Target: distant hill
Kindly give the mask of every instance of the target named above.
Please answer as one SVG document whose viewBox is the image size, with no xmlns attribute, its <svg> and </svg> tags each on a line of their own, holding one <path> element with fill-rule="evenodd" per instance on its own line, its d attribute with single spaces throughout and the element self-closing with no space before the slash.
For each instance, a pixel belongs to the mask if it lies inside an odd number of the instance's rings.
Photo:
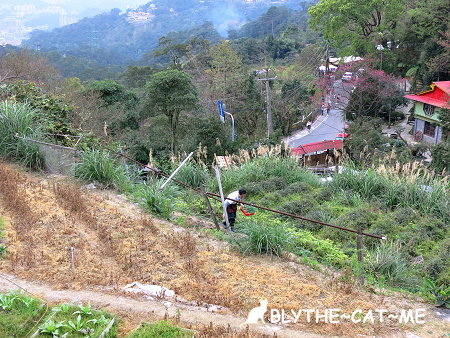
<svg viewBox="0 0 450 338">
<path fill-rule="evenodd" d="M 80 57 L 86 57 L 101 64 L 125 65 L 140 58 L 145 54 L 151 51 L 157 46 L 159 38 L 171 32 L 177 32 L 188 31 L 201 26 L 207 21 L 211 23 L 207 28 L 212 31 L 202 33 L 207 38 L 213 40 L 218 39 L 219 33 L 225 38 L 229 29 L 236 29 L 257 18 L 270 8 L 274 1 L 259 1 L 254 3 L 243 0 L 214 1 L 210 0 L 154 0 L 141 6 L 136 9 L 123 12 L 118 9 L 113 9 L 109 12 L 100 14 L 90 18 L 85 18 L 76 23 L 49 31 L 32 31 L 29 40 L 24 41 L 21 45 L 33 49 L 40 50 L 44 52 L 56 51 Z M 298 1 L 286 0 L 282 5 L 294 8 L 298 7 Z M 279 0 L 276 4 L 281 5 Z"/>
</svg>

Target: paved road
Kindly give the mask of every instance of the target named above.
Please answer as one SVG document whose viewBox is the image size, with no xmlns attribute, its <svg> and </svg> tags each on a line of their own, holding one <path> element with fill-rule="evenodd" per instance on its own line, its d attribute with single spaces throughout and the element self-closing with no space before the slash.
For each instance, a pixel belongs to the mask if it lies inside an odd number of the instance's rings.
<svg viewBox="0 0 450 338">
<path fill-rule="evenodd" d="M 294 134 L 284 140 L 286 141 L 291 148 L 297 147 L 301 145 L 311 143 L 318 142 L 326 140 L 331 140 L 335 139 L 336 135 L 344 130 L 344 121 L 342 117 L 342 110 L 332 109 L 329 115 L 321 116 L 312 124 L 311 132 L 308 132 L 307 129 L 295 132 Z"/>
<path fill-rule="evenodd" d="M 335 108 L 330 110 L 330 115 L 320 116 L 314 121 L 310 132 L 306 129 L 294 132 L 291 136 L 286 138 L 284 141 L 292 148 L 305 144 L 335 139 L 337 134 L 343 132 L 345 124 L 341 107 L 334 104 Z M 348 85 L 343 83 L 339 80 L 334 83 L 335 93 L 340 96 L 340 105 L 345 104 L 347 95 L 344 93 L 348 92 Z"/>
</svg>

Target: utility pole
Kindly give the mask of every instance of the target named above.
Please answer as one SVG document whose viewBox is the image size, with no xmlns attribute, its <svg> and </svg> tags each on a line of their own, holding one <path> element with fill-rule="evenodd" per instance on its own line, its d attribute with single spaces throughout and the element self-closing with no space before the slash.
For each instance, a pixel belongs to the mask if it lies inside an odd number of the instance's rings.
<svg viewBox="0 0 450 338">
<path fill-rule="evenodd" d="M 271 98 L 270 81 L 273 81 L 277 79 L 277 77 L 271 78 L 269 78 L 269 68 L 265 68 L 266 76 L 266 78 L 260 79 L 258 80 L 265 82 L 266 92 L 266 109 L 267 121 L 268 135 L 269 139 L 270 137 L 273 133 L 273 124 L 272 120 L 271 103 Z"/>
</svg>

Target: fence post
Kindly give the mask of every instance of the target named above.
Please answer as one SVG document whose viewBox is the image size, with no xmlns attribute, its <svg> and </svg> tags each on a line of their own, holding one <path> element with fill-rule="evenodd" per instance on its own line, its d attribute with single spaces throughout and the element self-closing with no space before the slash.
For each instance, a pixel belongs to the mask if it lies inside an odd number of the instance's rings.
<svg viewBox="0 0 450 338">
<path fill-rule="evenodd" d="M 357 248 L 358 262 L 360 266 L 360 274 L 359 281 L 360 285 L 364 285 L 364 277 L 362 271 L 363 271 L 362 267 L 363 261 L 363 249 L 362 234 L 362 230 L 361 225 L 358 225 L 357 228 L 358 233 L 357 236 Z"/>
<path fill-rule="evenodd" d="M 202 194 L 204 197 L 210 213 L 217 230 L 220 230 L 220 227 L 215 214 L 208 197 L 205 191 L 205 190 L 204 186 L 201 186 L 201 190 Z"/>
<path fill-rule="evenodd" d="M 214 169 L 215 169 L 215 172 L 219 188 L 221 199 L 223 209 L 224 217 L 226 225 L 227 230 L 230 231 L 229 228 L 230 227 L 229 222 L 227 211 L 225 205 L 225 199 L 223 193 L 221 182 L 219 167 L 216 165 Z"/>
</svg>

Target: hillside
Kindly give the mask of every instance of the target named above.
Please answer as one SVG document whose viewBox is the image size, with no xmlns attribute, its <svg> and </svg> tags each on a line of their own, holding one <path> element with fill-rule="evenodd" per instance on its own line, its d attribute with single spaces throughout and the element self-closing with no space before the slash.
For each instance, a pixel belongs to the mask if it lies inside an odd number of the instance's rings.
<svg viewBox="0 0 450 338">
<path fill-rule="evenodd" d="M 191 30 L 208 22 L 212 23 L 213 27 L 209 27 L 209 36 L 204 37 L 215 43 L 219 34 L 225 37 L 229 29 L 236 29 L 248 22 L 255 19 L 265 12 L 273 4 L 269 2 L 247 3 L 243 1 L 211 1 L 207 2 L 192 0 L 190 1 L 151 1 L 135 9 L 130 9 L 124 12 L 116 9 L 89 18 L 85 18 L 76 23 L 49 31 L 32 31 L 29 39 L 23 42 L 23 46 L 44 51 L 56 51 L 83 57 L 83 53 L 89 53 L 108 64 L 125 64 L 137 59 L 154 49 L 158 44 L 159 38 L 171 32 L 181 32 Z M 297 7 L 294 1 L 286 1 L 283 6 Z M 99 54 L 107 54 L 107 58 L 99 56 Z"/>
<path fill-rule="evenodd" d="M 227 321 L 236 328 L 250 309 L 257 305 L 259 299 L 268 298 L 270 308 L 299 309 L 315 309 L 338 308 L 347 313 L 357 309 L 386 309 L 393 314 L 401 309 L 427 308 L 426 325 L 398 324 L 393 319 L 382 325 L 365 325 L 349 323 L 326 325 L 322 323 L 304 323 L 279 327 L 269 326 L 253 328 L 257 330 L 277 330 L 280 336 L 305 336 L 304 332 L 344 336 L 360 334 L 390 336 L 403 336 L 408 332 L 436 338 L 450 329 L 448 324 L 436 318 L 432 309 L 428 305 L 411 302 L 401 295 L 389 294 L 381 290 L 365 290 L 357 287 L 345 273 L 340 274 L 328 269 L 317 271 L 289 260 L 260 256 L 244 257 L 231 251 L 226 243 L 208 237 L 198 229 L 211 227 L 208 222 L 191 219 L 189 230 L 152 217 L 120 195 L 77 185 L 62 177 L 31 175 L 3 162 L 0 166 L 0 214 L 5 221 L 4 242 L 8 249 L 8 256 L 0 261 L 1 271 L 16 276 L 18 284 L 27 282 L 25 287 L 53 300 L 57 298 L 72 299 L 91 299 L 92 303 L 106 307 L 111 312 L 122 312 L 128 300 L 121 289 L 127 284 L 133 282 L 161 285 L 173 290 L 186 301 L 175 301 L 173 306 L 182 308 L 181 319 L 184 326 L 197 322 L 206 324 L 216 320 L 214 314 L 205 317 L 204 311 L 192 309 L 192 304 L 215 304 L 223 307 L 218 323 L 226 325 Z M 147 311 L 143 311 L 145 301 L 140 299 L 137 306 L 129 307 L 121 333 L 141 320 L 148 320 L 162 313 L 162 306 L 154 301 L 148 303 Z M 75 270 L 71 270 L 70 247 L 75 248 Z M 3 290 L 12 286 L 4 281 L 0 285 Z M 153 306 L 155 313 L 150 314 Z M 136 302 L 130 299 L 130 305 Z"/>
</svg>

